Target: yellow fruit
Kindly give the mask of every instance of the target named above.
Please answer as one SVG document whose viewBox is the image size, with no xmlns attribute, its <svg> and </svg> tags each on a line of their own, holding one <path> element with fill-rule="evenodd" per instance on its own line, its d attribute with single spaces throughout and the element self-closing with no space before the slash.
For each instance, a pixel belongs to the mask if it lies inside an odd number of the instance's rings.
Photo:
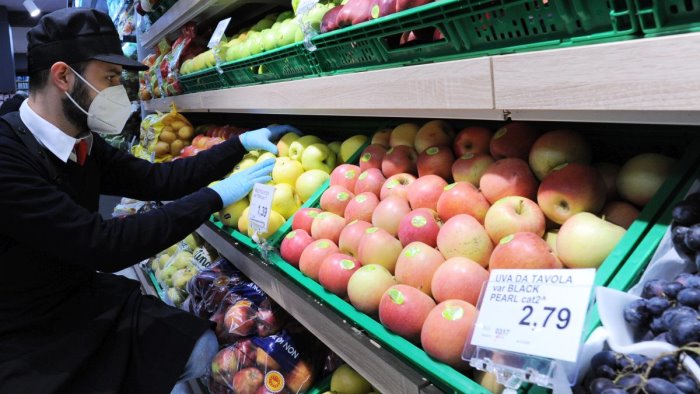
<svg viewBox="0 0 700 394">
<path fill-rule="evenodd" d="M 286 219 L 290 218 L 300 207 L 301 203 L 298 196 L 296 196 L 293 187 L 286 183 L 283 183 L 275 185 L 275 191 L 273 195 L 272 206 L 272 210 L 279 213 Z"/>
<path fill-rule="evenodd" d="M 281 157 L 285 157 L 289 155 L 289 147 L 292 142 L 296 141 L 300 137 L 296 133 L 288 132 L 278 141 L 277 145 L 278 151 L 278 155 Z"/>
<path fill-rule="evenodd" d="M 335 153 L 338 154 L 340 153 L 341 146 L 341 142 L 337 141 L 334 141 L 328 144 L 328 148 Z"/>
<path fill-rule="evenodd" d="M 271 235 L 275 233 L 285 222 L 284 217 L 279 213 L 273 210 L 270 213 L 267 232 L 258 235 L 259 238 L 266 239 Z M 254 230 L 249 226 L 248 231 L 248 236 L 252 237 Z"/>
<path fill-rule="evenodd" d="M 177 135 L 175 133 L 168 131 L 162 131 L 159 136 L 159 140 L 167 143 L 170 144 L 177 139 Z"/>
<path fill-rule="evenodd" d="M 174 140 L 170 145 L 170 151 L 171 155 L 176 156 L 178 156 L 183 148 L 184 148 L 184 142 L 181 140 Z"/>
<path fill-rule="evenodd" d="M 227 226 L 232 227 L 236 227 L 243 212 L 249 205 L 248 200 L 244 198 L 226 207 L 219 212 L 219 216 L 222 223 Z"/>
<path fill-rule="evenodd" d="M 281 157 L 277 159 L 272 171 L 272 178 L 274 183 L 277 184 L 285 183 L 294 186 L 298 178 L 304 171 L 302 164 L 299 162 L 286 157 Z"/>
<path fill-rule="evenodd" d="M 276 159 L 276 157 L 273 153 L 269 152 L 265 152 L 261 154 L 256 161 L 256 163 L 260 163 L 270 159 Z"/>
<path fill-rule="evenodd" d="M 358 151 L 362 146 L 368 140 L 368 136 L 364 135 L 356 135 L 349 138 L 342 143 L 340 150 L 340 155 L 343 163 L 346 163 L 356 151 Z"/>
<path fill-rule="evenodd" d="M 178 248 L 178 244 L 175 244 L 167 248 L 165 252 L 170 256 L 174 255 L 177 252 Z"/>
<path fill-rule="evenodd" d="M 246 234 L 248 233 L 249 225 L 249 207 L 246 207 L 241 214 L 241 215 L 238 222 L 238 228 L 239 232 Z"/>
<path fill-rule="evenodd" d="M 169 153 L 170 151 L 170 144 L 167 143 L 163 141 L 158 141 L 160 142 L 157 142 L 154 148 L 155 156 L 160 157 Z"/>
<path fill-rule="evenodd" d="M 302 202 L 306 201 L 330 178 L 330 174 L 317 169 L 312 169 L 299 176 L 295 184 L 295 190 L 299 196 Z"/>
<path fill-rule="evenodd" d="M 160 269 L 164 268 L 166 263 L 167 263 L 171 256 L 169 254 L 165 253 L 161 255 L 158 260 L 157 263 Z"/>
</svg>

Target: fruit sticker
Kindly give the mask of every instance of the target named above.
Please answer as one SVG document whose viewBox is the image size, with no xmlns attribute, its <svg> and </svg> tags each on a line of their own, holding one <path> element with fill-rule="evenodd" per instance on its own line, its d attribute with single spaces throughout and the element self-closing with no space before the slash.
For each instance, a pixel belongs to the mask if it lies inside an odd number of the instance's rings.
<svg viewBox="0 0 700 394">
<path fill-rule="evenodd" d="M 427 224 L 427 220 L 424 216 L 420 215 L 415 215 L 411 220 L 411 225 L 414 227 L 419 228 L 424 226 Z"/>
<path fill-rule="evenodd" d="M 374 20 L 380 16 L 380 9 L 378 5 L 375 5 L 371 10 L 371 15 Z"/>
<path fill-rule="evenodd" d="M 399 185 L 399 181 L 395 179 L 392 179 L 387 182 L 386 187 L 388 189 L 392 189 Z"/>
<path fill-rule="evenodd" d="M 374 233 L 380 229 L 377 227 L 371 227 L 364 231 L 368 234 L 370 234 Z"/>
<path fill-rule="evenodd" d="M 502 238 L 499 242 L 499 244 L 505 244 L 509 242 L 514 239 L 514 234 L 510 234 Z"/>
<path fill-rule="evenodd" d="M 316 244 L 317 248 L 321 249 L 325 249 L 329 247 L 330 245 L 329 241 L 323 240 Z"/>
<path fill-rule="evenodd" d="M 265 388 L 269 391 L 273 393 L 277 393 L 283 390 L 285 385 L 285 381 L 284 377 L 280 372 L 276 371 L 269 371 L 265 376 L 264 382 Z"/>
<path fill-rule="evenodd" d="M 455 187 L 457 184 L 458 183 L 453 183 L 448 185 L 443 188 L 444 191 L 448 191 Z"/>
<path fill-rule="evenodd" d="M 367 199 L 367 197 L 363 195 L 358 195 L 360 196 L 355 197 L 355 201 L 359 203 L 364 203 Z"/>
<path fill-rule="evenodd" d="M 354 170 L 348 170 L 344 175 L 345 178 L 347 179 L 351 179 L 355 177 L 356 173 Z"/>
<path fill-rule="evenodd" d="M 364 153 L 361 158 L 362 163 L 363 162 L 367 162 L 371 160 L 372 156 L 372 154 L 370 153 Z M 353 171 L 353 175 L 354 177 L 354 173 Z M 346 176 L 347 178 L 347 174 L 346 172 Z"/>
<path fill-rule="evenodd" d="M 464 311 L 462 307 L 454 305 L 449 305 L 442 311 L 442 316 L 447 320 L 453 321 L 461 319 L 464 315 Z"/>
<path fill-rule="evenodd" d="M 493 138 L 493 139 L 497 139 L 503 137 L 507 132 L 508 131 L 507 127 L 502 127 L 496 132 Z"/>
<path fill-rule="evenodd" d="M 393 289 L 393 288 L 388 290 L 388 294 L 392 301 L 396 304 L 401 305 L 405 302 L 405 298 L 402 292 L 396 289 Z"/>
<path fill-rule="evenodd" d="M 292 231 L 286 235 L 285 238 L 286 238 L 290 239 L 295 237 L 296 235 L 296 231 Z"/>
<path fill-rule="evenodd" d="M 344 201 L 348 200 L 349 196 L 350 195 L 346 192 L 341 192 L 337 194 L 336 198 L 340 201 Z"/>
<path fill-rule="evenodd" d="M 360 175 L 358 179 L 361 180 L 362 180 L 366 179 L 368 175 L 367 171 L 364 172 Z"/>
<path fill-rule="evenodd" d="M 426 153 L 431 156 L 439 153 L 439 148 L 437 147 L 431 147 L 426 150 Z"/>
<path fill-rule="evenodd" d="M 346 270 L 351 270 L 355 268 L 355 264 L 353 261 L 346 259 L 344 259 L 340 261 L 340 263 L 341 267 Z"/>
<path fill-rule="evenodd" d="M 419 248 L 416 246 L 411 246 L 411 247 L 407 249 L 404 253 L 405 256 L 409 257 L 413 257 L 420 253 L 420 248 Z"/>
</svg>

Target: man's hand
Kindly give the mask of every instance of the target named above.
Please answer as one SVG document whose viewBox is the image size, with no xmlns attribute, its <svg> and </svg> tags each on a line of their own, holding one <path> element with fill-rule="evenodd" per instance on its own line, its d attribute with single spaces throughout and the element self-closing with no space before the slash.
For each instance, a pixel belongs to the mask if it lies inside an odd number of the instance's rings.
<svg viewBox="0 0 700 394">
<path fill-rule="evenodd" d="M 270 175 L 275 163 L 275 159 L 269 159 L 234 174 L 219 182 L 209 186 L 213 190 L 221 197 L 224 207 L 228 206 L 246 196 L 253 188 L 256 183 L 268 183 L 271 179 Z"/>
<path fill-rule="evenodd" d="M 247 151 L 258 149 L 266 150 L 275 154 L 278 154 L 278 150 L 276 146 L 273 142 L 280 138 L 284 134 L 291 132 L 301 135 L 301 131 L 290 125 L 270 125 L 268 127 L 246 132 L 240 135 L 239 138 L 242 144 Z"/>
</svg>

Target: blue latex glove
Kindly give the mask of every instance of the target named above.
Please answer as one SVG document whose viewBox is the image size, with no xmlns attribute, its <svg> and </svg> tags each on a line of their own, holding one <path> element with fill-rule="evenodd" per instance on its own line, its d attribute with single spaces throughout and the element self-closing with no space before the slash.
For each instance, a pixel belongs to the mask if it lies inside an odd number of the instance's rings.
<svg viewBox="0 0 700 394">
<path fill-rule="evenodd" d="M 239 200 L 249 194 L 256 183 L 268 183 L 271 179 L 271 172 L 275 163 L 275 159 L 270 159 L 236 173 L 221 181 L 208 187 L 217 193 L 221 197 L 223 204 L 223 208 Z"/>
<path fill-rule="evenodd" d="M 239 138 L 242 144 L 247 151 L 258 149 L 266 150 L 275 154 L 278 154 L 278 150 L 275 143 L 271 142 L 276 140 L 288 132 L 292 132 L 301 135 L 300 130 L 290 125 L 270 125 L 268 127 L 246 132 L 240 135 Z"/>
</svg>

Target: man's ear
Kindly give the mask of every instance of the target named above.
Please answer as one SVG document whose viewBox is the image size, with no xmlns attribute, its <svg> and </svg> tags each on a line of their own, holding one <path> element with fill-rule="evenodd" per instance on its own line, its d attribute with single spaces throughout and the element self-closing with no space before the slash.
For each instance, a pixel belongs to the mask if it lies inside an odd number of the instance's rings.
<svg viewBox="0 0 700 394">
<path fill-rule="evenodd" d="M 49 75 L 51 75 L 49 79 L 52 85 L 54 86 L 62 92 L 67 92 L 71 90 L 71 86 L 75 83 L 75 75 L 67 64 L 63 62 L 56 62 L 51 66 Z"/>
</svg>

